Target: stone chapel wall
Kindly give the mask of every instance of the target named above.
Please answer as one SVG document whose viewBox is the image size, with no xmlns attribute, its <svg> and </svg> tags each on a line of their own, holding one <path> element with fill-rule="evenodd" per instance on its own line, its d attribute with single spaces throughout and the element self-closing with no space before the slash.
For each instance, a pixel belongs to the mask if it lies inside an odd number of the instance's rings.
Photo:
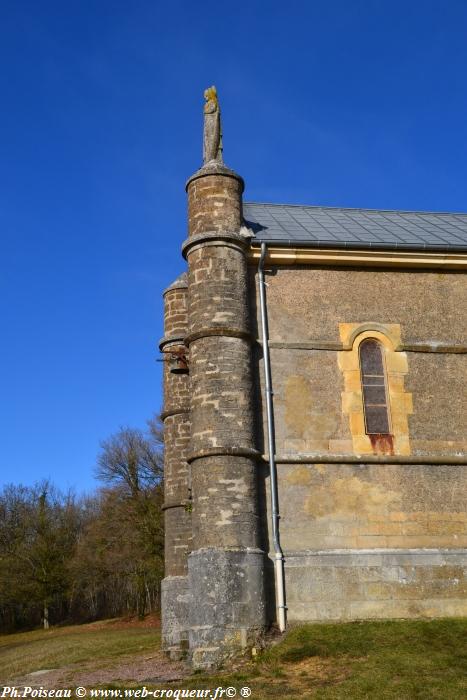
<svg viewBox="0 0 467 700">
<path fill-rule="evenodd" d="M 453 272 L 385 270 L 266 266 L 268 310 L 274 402 L 282 542 L 286 561 L 287 600 L 290 620 L 459 615 L 467 613 L 466 515 L 467 393 L 467 361 L 465 341 L 465 311 L 467 304 L 465 276 Z M 373 335 L 385 342 L 394 430 L 397 434 L 392 451 L 373 449 L 363 425 L 359 394 L 358 352 L 354 349 L 360 334 Z M 259 414 L 258 449 L 264 453 L 265 411 L 259 396 L 263 396 L 261 354 L 258 348 L 256 366 Z M 269 529 L 267 463 L 260 478 L 265 511 L 265 540 Z M 251 292 L 253 315 L 259 306 L 255 292 L 255 270 L 251 268 Z"/>
</svg>

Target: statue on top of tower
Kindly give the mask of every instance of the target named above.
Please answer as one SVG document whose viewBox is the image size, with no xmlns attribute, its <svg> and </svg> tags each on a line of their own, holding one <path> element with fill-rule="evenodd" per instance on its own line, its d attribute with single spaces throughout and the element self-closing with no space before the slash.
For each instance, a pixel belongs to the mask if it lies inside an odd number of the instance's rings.
<svg viewBox="0 0 467 700">
<path fill-rule="evenodd" d="M 203 145 L 203 163 L 206 164 L 211 161 L 223 162 L 222 151 L 222 135 L 219 103 L 215 86 L 211 86 L 205 90 L 204 95 L 206 101 L 204 107 L 204 122 Z"/>
</svg>

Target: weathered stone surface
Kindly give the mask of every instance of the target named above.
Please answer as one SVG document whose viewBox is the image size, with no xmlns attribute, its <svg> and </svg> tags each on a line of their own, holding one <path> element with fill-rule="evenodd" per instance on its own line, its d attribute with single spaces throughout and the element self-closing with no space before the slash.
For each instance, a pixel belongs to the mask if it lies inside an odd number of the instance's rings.
<svg viewBox="0 0 467 700">
<path fill-rule="evenodd" d="M 193 548 L 211 547 L 228 548 L 255 548 L 259 546 L 259 534 L 256 462 L 250 458 L 222 455 L 222 456 L 199 458 L 192 463 L 192 481 L 194 508 L 193 515 Z"/>
<path fill-rule="evenodd" d="M 192 388 L 191 403 L 192 416 L 191 453 L 196 454 L 204 449 L 224 447 L 240 447 L 251 448 L 254 444 L 251 365 L 251 349 L 249 343 L 241 339 L 223 336 L 203 337 L 190 345 L 190 359 Z"/>
<path fill-rule="evenodd" d="M 290 620 L 345 620 L 367 618 L 413 617 L 431 617 L 467 614 L 467 551 L 427 550 L 402 550 L 319 552 L 299 552 L 287 554 L 286 561 L 287 601 Z"/>
<path fill-rule="evenodd" d="M 189 413 L 185 412 L 166 416 L 164 423 L 164 434 L 165 456 L 164 466 L 165 486 L 165 499 L 166 503 L 171 504 L 187 500 L 190 496 L 190 472 L 187 460 L 190 436 L 190 428 Z"/>
<path fill-rule="evenodd" d="M 183 576 L 187 574 L 187 557 L 192 547 L 192 536 L 191 513 L 189 509 L 190 500 L 186 500 L 186 505 L 167 507 L 165 511 L 165 571 L 170 573 L 171 576 Z"/>
<path fill-rule="evenodd" d="M 466 469 L 464 465 L 329 464 L 299 465 L 280 464 L 278 468 L 278 477 L 282 540 L 286 553 L 302 550 L 409 548 L 450 548 L 454 551 L 458 548 L 467 547 L 467 515 L 465 511 Z M 270 493 L 266 479 L 266 494 Z"/>
<path fill-rule="evenodd" d="M 220 174 L 200 176 L 202 171 L 198 172 L 196 179 L 189 181 L 188 186 L 189 236 L 213 231 L 226 232 L 238 232 L 242 224 L 242 202 L 243 180 L 230 171 L 224 174 L 221 169 Z"/>
<path fill-rule="evenodd" d="M 464 464 L 430 464 L 430 457 L 465 457 L 467 450 L 466 428 L 467 396 L 461 389 L 467 378 L 467 356 L 445 350 L 464 341 L 466 297 L 465 277 L 456 273 L 294 267 L 279 267 L 266 276 L 276 431 L 276 455 L 303 455 L 303 464 L 279 464 L 278 473 L 281 540 L 285 551 L 287 595 L 290 619 L 306 620 L 465 614 L 466 510 L 467 471 Z M 363 452 L 363 443 L 355 443 L 355 434 L 364 434 L 363 411 L 356 411 L 350 401 L 361 401 L 361 381 L 357 355 L 344 349 L 343 330 L 360 326 L 386 335 L 393 349 L 385 355 L 392 426 L 407 434 L 410 455 L 426 456 L 426 464 L 364 464 L 345 464 L 345 456 Z M 265 450 L 266 420 L 261 347 L 255 349 L 258 407 L 263 425 L 261 450 Z M 306 462 L 307 454 L 342 455 L 340 464 Z M 251 270 L 251 305 L 256 311 L 256 335 L 260 326 L 255 270 Z M 438 348 L 437 352 L 403 351 L 410 342 Z M 270 517 L 268 468 L 264 464 L 265 484 L 267 523 Z M 449 315 L 444 312 L 447 296 L 453 300 Z"/>
<path fill-rule="evenodd" d="M 188 374 L 175 374 L 171 372 L 169 362 L 164 362 L 164 446 L 165 556 L 165 576 L 162 588 L 162 635 L 163 647 L 169 651 L 171 656 L 178 657 L 186 653 L 188 634 L 188 603 L 187 556 L 191 550 L 192 534 L 190 501 L 191 497 L 190 484 L 190 472 L 187 460 L 190 438 L 190 421 L 189 408 L 190 382 Z M 186 282 L 182 275 L 164 292 L 164 327 L 165 335 L 161 346 L 166 354 L 183 346 L 183 340 L 177 340 L 173 345 L 170 339 L 175 337 L 184 338 L 187 330 L 187 291 Z"/>
<path fill-rule="evenodd" d="M 187 278 L 186 273 L 179 278 L 164 292 L 164 332 L 166 337 L 182 336 L 186 333 L 187 325 Z"/>
<path fill-rule="evenodd" d="M 190 286 L 189 305 L 189 336 L 206 329 L 226 329 L 240 333 L 249 333 L 249 321 L 247 271 L 244 248 L 240 244 L 234 245 L 220 241 L 216 243 L 209 243 L 198 247 L 189 253 L 189 282 Z"/>
<path fill-rule="evenodd" d="M 270 321 L 271 354 L 276 422 L 276 453 L 365 453 L 364 445 L 353 443 L 353 435 L 362 431 L 363 412 L 351 418 L 344 394 L 349 375 L 345 361 L 351 358 L 352 352 L 337 351 L 342 345 L 340 330 L 343 324 L 364 323 L 380 328 L 399 326 L 402 342 L 435 341 L 442 346 L 462 341 L 465 324 L 466 293 L 465 276 L 454 272 L 442 274 L 421 271 L 349 270 L 304 267 L 295 269 L 279 268 L 267 278 L 268 313 Z M 417 455 L 465 455 L 467 451 L 465 420 L 467 413 L 467 393 L 459 389 L 467 383 L 467 355 L 458 353 L 398 351 L 391 353 L 391 370 L 388 375 L 392 420 L 400 435 L 407 435 L 408 450 L 404 451 L 401 439 L 397 453 Z M 336 343 L 336 349 L 277 348 L 273 345 L 279 341 L 307 342 L 313 339 L 326 343 Z M 257 348 L 255 368 L 264 395 L 261 350 Z M 256 335 L 259 327 L 256 284 L 253 277 L 251 302 L 256 311 Z M 450 315 L 443 312 L 447 291 L 453 298 Z M 355 394 L 360 391 L 359 369 L 354 372 Z M 266 413 L 263 404 L 262 413 L 264 427 Z M 352 426 L 351 420 L 360 422 Z"/>
<path fill-rule="evenodd" d="M 252 404 L 253 390 L 251 370 L 250 322 L 248 304 L 248 274 L 245 256 L 246 241 L 240 236 L 243 182 L 233 173 L 219 168 L 216 174 L 197 173 L 188 183 L 189 221 L 190 241 L 185 250 L 189 268 L 188 342 L 190 357 L 191 404 L 191 436 L 189 461 L 191 465 L 193 508 L 193 551 L 189 558 L 190 587 L 193 598 L 190 623 L 190 653 L 195 668 L 211 668 L 254 643 L 265 629 L 263 553 L 257 549 L 259 541 L 258 502 Z"/>
<path fill-rule="evenodd" d="M 335 452 L 339 454 L 347 451 L 343 446 L 351 447 L 351 436 L 348 419 L 342 412 L 342 393 L 344 389 L 343 377 L 337 363 L 337 353 L 333 351 L 271 349 L 271 358 L 274 395 L 274 406 L 276 430 L 276 454 L 292 453 Z M 264 397 L 264 379 L 261 349 L 256 349 L 256 374 L 260 394 Z M 263 435 L 266 435 L 266 413 L 264 407 L 261 413 L 263 421 Z"/>
<path fill-rule="evenodd" d="M 264 553 L 260 550 L 229 550 L 218 548 L 206 548 L 192 553 L 189 558 L 189 572 L 192 601 L 190 609 L 190 648 L 192 652 L 192 661 L 195 668 L 208 669 L 218 666 L 228 658 L 257 645 L 261 645 L 265 623 L 264 566 Z"/>
<path fill-rule="evenodd" d="M 404 271 L 381 269 L 343 269 L 328 267 L 276 267 L 271 274 L 267 274 L 270 341 L 310 340 L 315 339 L 340 341 L 339 323 L 349 322 L 399 323 L 402 330 L 402 338 L 405 343 L 437 341 L 465 344 L 465 330 L 464 311 L 467 306 L 467 288 L 464 275 L 456 272 L 422 271 L 418 270 Z M 256 273 L 252 267 L 252 276 Z"/>
<path fill-rule="evenodd" d="M 188 639 L 188 620 L 191 601 L 188 576 L 168 576 L 162 581 L 161 590 L 161 608 L 163 636 L 163 647 L 172 659 L 178 659 L 186 657 L 188 653 L 189 644 Z"/>
<path fill-rule="evenodd" d="M 467 454 L 467 448 L 467 392 L 461 388 L 467 386 L 467 355 L 420 353 L 408 353 L 409 371 L 406 376 L 407 389 L 412 393 L 414 410 L 409 420 L 413 451 L 419 454 L 430 453 L 450 453 Z"/>
<path fill-rule="evenodd" d="M 205 164 L 213 160 L 222 163 L 222 135 L 220 109 L 215 85 L 205 90 L 204 95 L 206 101 L 204 107 L 203 153 L 203 161 Z"/>
</svg>

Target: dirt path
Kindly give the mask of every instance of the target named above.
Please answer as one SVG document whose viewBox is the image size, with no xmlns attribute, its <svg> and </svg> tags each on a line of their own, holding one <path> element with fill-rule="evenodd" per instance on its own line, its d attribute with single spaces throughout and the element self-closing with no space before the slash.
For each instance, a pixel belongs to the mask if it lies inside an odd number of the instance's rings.
<svg viewBox="0 0 467 700">
<path fill-rule="evenodd" d="M 155 651 L 150 654 L 134 655 L 130 657 L 122 657 L 111 664 L 103 662 L 101 666 L 96 667 L 95 663 L 86 663 L 82 665 L 72 665 L 57 669 L 36 671 L 21 677 L 15 678 L 9 681 L 10 685 L 52 688 L 73 688 L 77 686 L 92 687 L 102 684 L 116 682 L 128 683 L 135 682 L 161 683 L 179 680 L 187 676 L 190 672 L 187 666 L 180 662 L 169 661 L 162 652 Z"/>
</svg>

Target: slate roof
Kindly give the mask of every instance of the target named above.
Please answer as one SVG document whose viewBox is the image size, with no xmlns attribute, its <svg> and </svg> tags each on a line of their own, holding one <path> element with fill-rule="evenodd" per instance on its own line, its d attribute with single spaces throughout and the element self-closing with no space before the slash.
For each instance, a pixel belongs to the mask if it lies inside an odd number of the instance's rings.
<svg viewBox="0 0 467 700">
<path fill-rule="evenodd" d="M 448 251 L 467 251 L 467 213 L 444 213 L 376 210 L 258 203 L 244 203 L 244 213 L 245 225 L 254 232 L 253 245 L 263 242 L 284 246 L 302 247 L 400 249 Z"/>
</svg>

